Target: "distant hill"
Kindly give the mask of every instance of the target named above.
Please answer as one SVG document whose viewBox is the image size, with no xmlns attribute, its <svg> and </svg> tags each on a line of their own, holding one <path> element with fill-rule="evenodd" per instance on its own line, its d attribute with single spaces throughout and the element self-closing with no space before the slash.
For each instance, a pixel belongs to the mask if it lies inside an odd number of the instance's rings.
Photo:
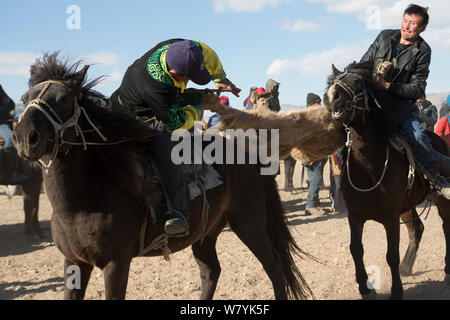
<svg viewBox="0 0 450 320">
<path fill-rule="evenodd" d="M 447 97 L 450 93 L 450 90 L 449 92 L 443 93 L 431 93 L 426 95 L 427 100 L 431 101 L 437 108 L 439 111 L 441 107 L 441 106 L 444 101 L 446 101 Z"/>
<path fill-rule="evenodd" d="M 302 110 L 306 108 L 305 106 L 297 106 L 289 104 L 281 104 L 281 111 L 287 112 L 298 111 Z"/>
</svg>

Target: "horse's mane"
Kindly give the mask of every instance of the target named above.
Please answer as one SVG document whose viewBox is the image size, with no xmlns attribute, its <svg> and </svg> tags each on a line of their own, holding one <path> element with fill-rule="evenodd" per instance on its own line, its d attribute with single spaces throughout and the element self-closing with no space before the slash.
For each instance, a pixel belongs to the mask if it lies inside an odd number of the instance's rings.
<svg viewBox="0 0 450 320">
<path fill-rule="evenodd" d="M 369 106 L 370 110 L 369 115 L 369 119 L 375 127 L 377 131 L 381 133 L 384 137 L 388 138 L 398 133 L 400 128 L 394 124 L 389 114 L 392 109 L 395 108 L 396 102 L 394 98 L 385 90 L 378 89 L 373 79 L 374 69 L 374 61 L 366 61 L 359 63 L 355 62 L 347 66 L 344 71 L 345 72 L 353 73 L 359 75 L 364 80 L 366 87 L 369 92 Z M 331 76 L 329 79 L 329 83 L 335 78 Z"/>
<path fill-rule="evenodd" d="M 135 115 L 123 110 L 109 110 L 98 106 L 94 99 L 108 100 L 104 95 L 92 89 L 106 77 L 102 76 L 88 82 L 86 77 L 79 80 L 81 84 L 81 97 L 78 102 L 80 106 L 85 109 L 90 118 L 99 129 L 102 134 L 108 139 L 107 143 L 123 141 L 126 140 L 127 142 L 110 145 L 88 146 L 88 149 L 94 150 L 101 164 L 100 166 L 104 171 L 108 175 L 120 186 L 130 190 L 135 190 L 133 163 L 135 158 L 135 153 L 141 153 L 148 141 L 151 134 L 146 125 L 141 121 L 136 119 Z M 77 72 L 83 61 L 81 60 L 71 64 L 66 60 L 58 58 L 58 52 L 51 54 L 45 54 L 31 66 L 31 74 L 29 82 L 30 87 L 47 80 L 55 80 L 64 81 L 73 80 L 78 76 Z M 95 131 L 84 134 L 87 141 L 103 142 Z M 85 129 L 90 129 L 84 116 L 80 116 L 80 125 Z"/>
</svg>

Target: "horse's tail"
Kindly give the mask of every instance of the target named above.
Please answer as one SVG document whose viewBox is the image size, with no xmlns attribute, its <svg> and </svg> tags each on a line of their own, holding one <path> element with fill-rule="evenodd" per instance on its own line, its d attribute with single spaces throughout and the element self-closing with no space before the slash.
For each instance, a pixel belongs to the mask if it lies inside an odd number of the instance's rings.
<svg viewBox="0 0 450 320">
<path fill-rule="evenodd" d="M 314 294 L 303 277 L 300 271 L 297 267 L 292 254 L 303 255 L 309 257 L 315 260 L 316 259 L 299 248 L 292 236 L 288 226 L 275 180 L 273 176 L 264 176 L 266 193 L 267 219 L 267 228 L 273 247 L 275 257 L 280 260 L 286 282 L 285 284 L 287 292 L 289 298 L 300 299 L 315 298 Z"/>
</svg>

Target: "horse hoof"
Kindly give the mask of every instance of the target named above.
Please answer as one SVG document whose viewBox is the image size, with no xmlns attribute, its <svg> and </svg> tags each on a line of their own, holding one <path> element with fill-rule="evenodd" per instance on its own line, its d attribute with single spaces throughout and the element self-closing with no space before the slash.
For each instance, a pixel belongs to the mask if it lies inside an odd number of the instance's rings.
<svg viewBox="0 0 450 320">
<path fill-rule="evenodd" d="M 371 290 L 370 293 L 366 294 L 367 295 L 362 295 L 362 300 L 376 300 L 377 294 L 375 290 Z"/>
<path fill-rule="evenodd" d="M 403 269 L 400 265 L 399 271 L 401 276 L 410 276 L 412 273 L 412 268 L 409 268 L 403 267 Z"/>
<path fill-rule="evenodd" d="M 444 280 L 445 284 L 449 286 L 450 286 L 450 274 L 446 274 Z"/>
</svg>

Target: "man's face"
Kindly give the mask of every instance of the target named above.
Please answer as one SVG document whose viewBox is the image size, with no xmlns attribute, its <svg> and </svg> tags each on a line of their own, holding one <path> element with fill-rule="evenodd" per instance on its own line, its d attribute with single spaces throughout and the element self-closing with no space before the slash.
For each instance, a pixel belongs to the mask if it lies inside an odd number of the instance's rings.
<svg viewBox="0 0 450 320">
<path fill-rule="evenodd" d="M 261 97 L 257 99 L 257 108 L 261 107 L 268 108 L 270 98 L 265 97 Z"/>
<path fill-rule="evenodd" d="M 403 18 L 402 24 L 401 27 L 401 35 L 402 39 L 407 41 L 409 42 L 413 42 L 419 37 L 420 33 L 424 31 L 426 27 L 426 25 L 422 25 L 422 17 L 419 15 L 415 14 L 409 15 L 410 14 L 405 14 Z"/>
</svg>

